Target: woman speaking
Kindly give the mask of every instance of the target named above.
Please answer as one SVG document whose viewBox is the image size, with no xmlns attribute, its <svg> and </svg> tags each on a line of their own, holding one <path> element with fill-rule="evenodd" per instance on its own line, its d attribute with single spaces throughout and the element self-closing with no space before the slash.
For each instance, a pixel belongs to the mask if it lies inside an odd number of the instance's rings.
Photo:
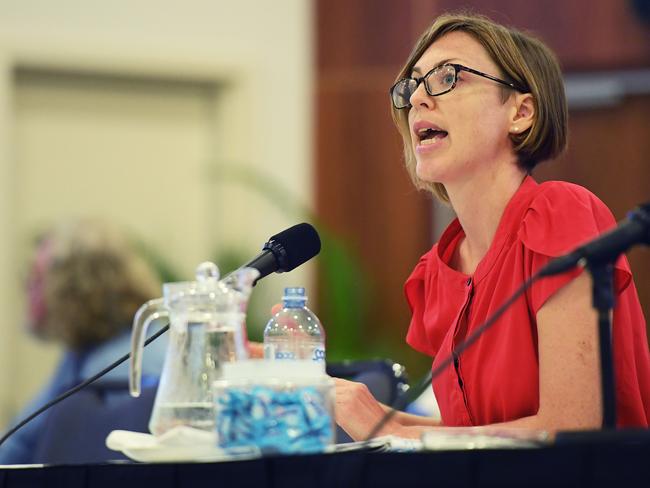
<svg viewBox="0 0 650 488">
<path fill-rule="evenodd" d="M 421 37 L 390 91 L 393 117 L 403 139 L 407 168 L 416 186 L 429 191 L 452 207 L 457 217 L 448 227 L 436 245 L 420 259 L 404 287 L 412 316 L 406 339 L 413 348 L 433 358 L 432 368 L 455 351 L 456 346 L 494 313 L 515 290 L 548 262 L 616 225 L 609 209 L 586 188 L 563 182 L 536 183 L 530 173 L 537 164 L 560 155 L 567 143 L 567 108 L 561 72 L 555 57 L 540 40 L 477 15 L 450 15 L 441 15 Z M 574 272 L 538 281 L 482 336 L 434 379 L 432 386 L 440 408 L 442 422 L 400 412 L 377 434 L 416 437 L 434 426 L 494 425 L 548 430 L 589 429 L 601 427 L 602 415 L 597 318 L 591 304 L 591 277 L 578 268 Z M 615 375 L 618 426 L 647 426 L 650 419 L 650 362 L 645 322 L 628 263 L 624 256 L 616 260 L 614 274 L 613 348 Z M 374 399 L 364 385 L 337 379 L 337 422 L 355 439 L 364 439 L 384 415 L 386 408 Z"/>
</svg>

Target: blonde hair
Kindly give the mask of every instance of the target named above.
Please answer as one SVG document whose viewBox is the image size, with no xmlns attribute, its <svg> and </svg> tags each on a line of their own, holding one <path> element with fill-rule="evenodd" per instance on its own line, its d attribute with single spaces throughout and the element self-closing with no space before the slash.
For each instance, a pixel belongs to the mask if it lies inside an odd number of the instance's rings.
<svg viewBox="0 0 650 488">
<path fill-rule="evenodd" d="M 40 240 L 47 248 L 48 260 L 43 280 L 43 293 L 46 311 L 43 327 L 45 336 L 60 340 L 73 349 L 77 349 L 98 344 L 130 326 L 134 315 L 140 305 L 146 301 L 160 294 L 160 283 L 155 273 L 147 263 L 134 249 L 123 234 L 114 226 L 99 220 L 85 219 L 62 223 L 43 235 Z"/>
<path fill-rule="evenodd" d="M 502 26 L 483 16 L 465 13 L 441 15 L 420 38 L 395 81 L 410 76 L 414 65 L 433 42 L 450 32 L 461 31 L 473 36 L 484 48 L 506 78 L 528 88 L 533 97 L 535 105 L 535 114 L 532 126 L 524 132 L 510 135 L 520 166 L 529 172 L 540 162 L 557 157 L 567 146 L 568 112 L 561 71 L 556 56 L 540 40 L 513 28 Z M 426 183 L 417 177 L 415 157 L 411 145 L 411 137 L 408 122 L 408 110 L 391 108 L 393 119 L 403 139 L 406 167 L 416 187 L 432 191 L 441 201 L 448 202 L 449 198 L 442 183 Z M 504 88 L 504 102 L 511 94 L 511 88 Z"/>
</svg>

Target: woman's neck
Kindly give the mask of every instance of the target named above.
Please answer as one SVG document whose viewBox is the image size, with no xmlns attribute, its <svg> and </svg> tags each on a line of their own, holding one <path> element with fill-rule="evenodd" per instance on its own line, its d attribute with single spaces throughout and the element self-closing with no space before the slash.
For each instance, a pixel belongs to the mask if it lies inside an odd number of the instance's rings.
<svg viewBox="0 0 650 488">
<path fill-rule="evenodd" d="M 453 267 L 467 274 L 473 274 L 476 268 L 487 252 L 493 240 L 500 221 L 506 206 L 521 184 L 526 175 L 525 171 L 515 164 L 501 166 L 498 171 L 476 174 L 470 179 L 457 184 L 445 185 L 452 206 L 465 233 L 465 237 L 458 247 L 452 263 Z"/>
</svg>

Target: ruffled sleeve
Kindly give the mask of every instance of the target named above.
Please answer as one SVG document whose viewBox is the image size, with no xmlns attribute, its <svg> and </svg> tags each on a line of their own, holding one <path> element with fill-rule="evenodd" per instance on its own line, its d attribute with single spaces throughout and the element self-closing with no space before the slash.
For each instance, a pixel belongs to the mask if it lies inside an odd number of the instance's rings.
<svg viewBox="0 0 650 488">
<path fill-rule="evenodd" d="M 412 313 L 412 316 L 406 338 L 407 343 L 416 350 L 430 356 L 434 356 L 436 352 L 427 337 L 424 320 L 424 316 L 427 308 L 426 299 L 426 285 L 429 273 L 429 260 L 433 250 L 422 256 L 404 285 L 404 292 L 408 303 Z"/>
<path fill-rule="evenodd" d="M 587 242 L 616 225 L 615 219 L 604 203 L 586 189 L 576 185 L 562 182 L 548 182 L 541 185 L 542 189 L 531 202 L 523 217 L 517 236 L 525 248 L 529 276 L 535 273 L 551 259 L 562 255 Z M 529 292 L 532 311 L 536 314 L 548 299 L 561 288 L 583 271 L 578 268 L 567 273 L 542 279 Z M 615 263 L 614 281 L 616 294 L 620 294 L 631 282 L 631 272 L 626 259 L 622 255 Z"/>
</svg>

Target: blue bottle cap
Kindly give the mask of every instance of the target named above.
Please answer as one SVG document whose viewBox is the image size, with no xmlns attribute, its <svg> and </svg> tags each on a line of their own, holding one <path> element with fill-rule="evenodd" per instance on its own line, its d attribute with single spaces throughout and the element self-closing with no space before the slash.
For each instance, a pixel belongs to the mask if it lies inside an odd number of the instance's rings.
<svg viewBox="0 0 650 488">
<path fill-rule="evenodd" d="M 307 298 L 304 287 L 286 287 L 284 290 L 283 300 L 307 300 Z"/>
</svg>

